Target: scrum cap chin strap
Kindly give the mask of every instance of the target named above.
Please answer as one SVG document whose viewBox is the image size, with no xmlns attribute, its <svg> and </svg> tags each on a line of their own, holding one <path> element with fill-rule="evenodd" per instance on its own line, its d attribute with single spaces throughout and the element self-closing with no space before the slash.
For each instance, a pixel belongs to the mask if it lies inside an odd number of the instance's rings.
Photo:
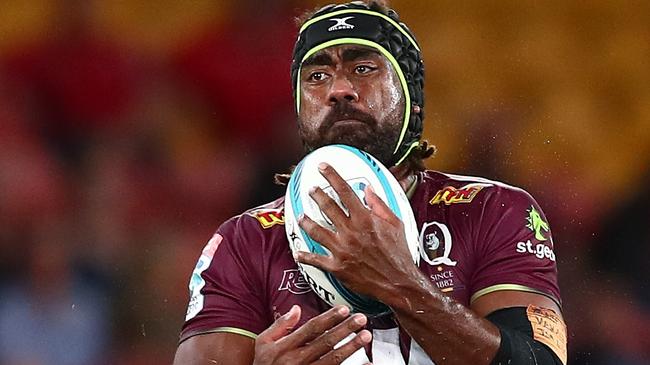
<svg viewBox="0 0 650 365">
<path fill-rule="evenodd" d="M 300 86 L 299 75 L 303 62 L 315 53 L 328 47 L 345 44 L 354 44 L 374 48 L 389 60 L 396 72 L 405 96 L 405 104 L 404 117 L 399 137 L 394 150 L 391 165 L 396 165 L 402 162 L 413 148 L 418 145 L 422 133 L 424 69 L 419 46 L 406 26 L 381 13 L 365 9 L 349 8 L 356 4 L 353 3 L 324 8 L 332 10 L 322 15 L 322 10 L 302 25 L 294 50 L 291 71 L 296 110 L 300 112 Z M 420 107 L 420 113 L 411 113 L 413 104 Z"/>
</svg>

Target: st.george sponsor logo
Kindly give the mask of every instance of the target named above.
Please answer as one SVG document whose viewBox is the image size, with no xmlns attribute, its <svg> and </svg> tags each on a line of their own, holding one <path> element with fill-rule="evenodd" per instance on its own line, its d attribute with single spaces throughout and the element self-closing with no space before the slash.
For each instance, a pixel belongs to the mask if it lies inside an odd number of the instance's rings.
<svg viewBox="0 0 650 365">
<path fill-rule="evenodd" d="M 527 225 L 525 226 L 531 230 L 531 231 L 535 233 L 535 238 L 539 241 L 546 241 L 547 239 L 541 231 L 549 232 L 550 228 L 548 223 L 543 220 L 540 213 L 536 210 L 534 206 L 531 205 L 530 210 L 527 210 L 528 214 L 528 217 L 526 217 Z"/>
<path fill-rule="evenodd" d="M 458 188 L 451 186 L 447 186 L 438 191 L 430 201 L 430 205 L 435 205 L 443 202 L 445 205 L 449 205 L 457 203 L 470 203 L 475 197 L 484 187 L 491 186 L 490 184 L 480 183 L 472 183 Z"/>
<path fill-rule="evenodd" d="M 545 258 L 555 261 L 556 259 L 555 255 L 552 249 L 548 246 L 541 243 L 535 245 L 529 239 L 525 242 L 518 242 L 516 248 L 516 252 L 521 253 L 525 253 L 532 254 L 540 260 Z"/>
<path fill-rule="evenodd" d="M 274 226 L 278 224 L 282 225 L 285 223 L 284 218 L 284 209 L 259 209 L 249 213 L 249 215 L 255 217 L 264 229 L 267 229 Z"/>
</svg>

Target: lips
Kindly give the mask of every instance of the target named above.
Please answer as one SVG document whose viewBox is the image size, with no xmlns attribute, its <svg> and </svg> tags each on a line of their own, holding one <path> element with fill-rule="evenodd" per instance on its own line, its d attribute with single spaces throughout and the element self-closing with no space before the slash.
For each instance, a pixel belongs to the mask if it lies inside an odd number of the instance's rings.
<svg viewBox="0 0 650 365">
<path fill-rule="evenodd" d="M 342 124 L 363 124 L 367 125 L 368 123 L 364 121 L 357 119 L 342 119 L 334 122 L 333 125 Z"/>
</svg>

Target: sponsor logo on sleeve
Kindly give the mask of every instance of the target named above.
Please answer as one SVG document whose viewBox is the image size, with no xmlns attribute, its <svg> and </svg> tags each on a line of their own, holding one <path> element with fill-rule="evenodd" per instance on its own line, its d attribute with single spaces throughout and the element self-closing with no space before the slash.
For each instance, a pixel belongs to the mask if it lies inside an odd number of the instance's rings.
<svg viewBox="0 0 650 365">
<path fill-rule="evenodd" d="M 284 217 L 284 209 L 259 209 L 249 213 L 249 215 L 255 217 L 263 228 L 267 229 L 279 224 L 283 226 L 285 222 Z"/>
<path fill-rule="evenodd" d="M 525 253 L 532 254 L 540 260 L 545 258 L 555 261 L 556 257 L 552 249 L 548 246 L 542 243 L 534 244 L 529 239 L 525 242 L 518 242 L 516 246 L 516 252 L 521 253 Z"/>
<path fill-rule="evenodd" d="M 549 232 L 549 227 L 548 223 L 543 220 L 539 212 L 531 204 L 530 210 L 527 210 L 528 214 L 526 227 L 530 229 L 531 231 L 535 233 L 535 238 L 539 241 L 546 241 L 547 239 L 541 231 Z"/>
<path fill-rule="evenodd" d="M 550 230 L 548 223 L 542 219 L 540 212 L 536 210 L 531 204 L 530 209 L 526 210 L 528 214 L 526 218 L 526 227 L 533 233 L 534 239 L 529 239 L 525 242 L 521 241 L 516 244 L 516 252 L 524 254 L 531 254 L 541 260 L 548 259 L 554 262 L 556 261 L 556 256 L 552 248 L 552 240 L 548 234 Z"/>
<path fill-rule="evenodd" d="M 491 185 L 492 184 L 478 183 L 472 183 L 458 188 L 451 186 L 447 186 L 438 191 L 430 201 L 431 206 L 441 203 L 448 205 L 459 203 L 470 203 L 483 188 Z"/>
<path fill-rule="evenodd" d="M 432 266 L 439 265 L 456 266 L 457 262 L 450 259 L 449 257 L 452 247 L 452 239 L 450 231 L 446 225 L 438 222 L 432 221 L 424 224 L 419 236 L 420 249 L 421 257 Z"/>
<path fill-rule="evenodd" d="M 220 234 L 215 234 L 207 243 L 202 252 L 192 273 L 189 285 L 190 299 L 185 320 L 188 321 L 194 317 L 203 309 L 204 301 L 204 297 L 200 290 L 205 286 L 205 281 L 201 275 L 210 265 L 216 251 L 223 238 Z"/>
<path fill-rule="evenodd" d="M 305 279 L 298 269 L 288 269 L 284 271 L 282 281 L 277 291 L 282 291 L 286 290 L 293 294 L 297 294 L 298 295 L 307 293 L 311 291 L 311 288 L 309 284 Z"/>
</svg>

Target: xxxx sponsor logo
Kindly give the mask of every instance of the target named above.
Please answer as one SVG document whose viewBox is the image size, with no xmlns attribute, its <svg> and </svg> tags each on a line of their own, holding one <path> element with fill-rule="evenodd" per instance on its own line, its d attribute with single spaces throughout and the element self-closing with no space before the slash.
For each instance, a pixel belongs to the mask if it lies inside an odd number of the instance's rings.
<svg viewBox="0 0 650 365">
<path fill-rule="evenodd" d="M 285 223 L 284 216 L 284 209 L 260 209 L 254 211 L 249 214 L 256 218 L 263 228 L 266 229 L 274 226 L 278 224 L 282 225 Z"/>
<path fill-rule="evenodd" d="M 439 190 L 430 201 L 431 206 L 441 203 L 448 205 L 459 203 L 470 203 L 483 188 L 487 186 L 491 186 L 490 184 L 478 183 L 472 183 L 458 188 L 451 186 L 447 186 Z"/>
</svg>

